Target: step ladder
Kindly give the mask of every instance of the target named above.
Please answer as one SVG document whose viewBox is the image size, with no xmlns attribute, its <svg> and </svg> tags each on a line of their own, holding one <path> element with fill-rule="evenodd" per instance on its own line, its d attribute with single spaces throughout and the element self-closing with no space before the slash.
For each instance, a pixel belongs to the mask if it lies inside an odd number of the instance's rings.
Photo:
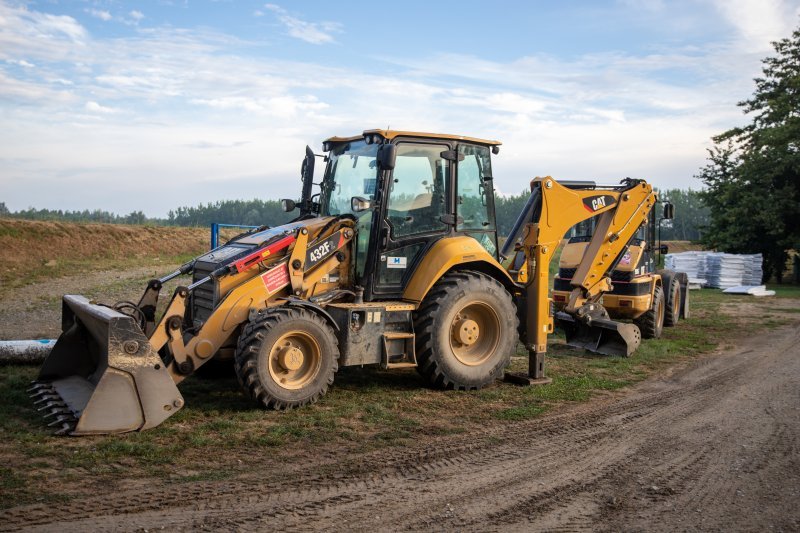
<svg viewBox="0 0 800 533">
<path fill-rule="evenodd" d="M 410 332 L 385 332 L 382 334 L 383 340 L 383 350 L 381 367 L 385 369 L 406 368 L 417 367 L 415 351 L 415 334 Z"/>
</svg>

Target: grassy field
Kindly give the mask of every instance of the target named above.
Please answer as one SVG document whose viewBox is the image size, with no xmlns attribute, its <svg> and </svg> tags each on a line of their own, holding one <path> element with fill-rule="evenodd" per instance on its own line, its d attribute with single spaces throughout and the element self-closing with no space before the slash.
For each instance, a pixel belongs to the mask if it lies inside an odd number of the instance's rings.
<svg viewBox="0 0 800 533">
<path fill-rule="evenodd" d="M 564 404 L 587 401 L 620 390 L 647 377 L 711 351 L 741 334 L 740 323 L 754 312 L 762 316 L 755 329 L 776 327 L 788 323 L 787 315 L 773 311 L 769 301 L 722 294 L 715 290 L 692 291 L 693 318 L 665 331 L 663 339 L 646 341 L 631 359 L 595 356 L 568 348 L 556 337 L 551 345 L 546 373 L 554 379 L 552 385 L 530 388 L 501 383 L 477 392 L 438 391 L 425 388 L 415 371 L 342 368 L 330 393 L 315 405 L 288 412 L 265 411 L 255 406 L 242 394 L 234 378 L 207 380 L 191 377 L 181 387 L 187 407 L 158 428 L 141 433 L 113 436 L 66 438 L 52 437 L 24 391 L 37 372 L 35 368 L 19 366 L 0 367 L 0 458 L 0 489 L 3 507 L 29 502 L 63 500 L 85 490 L 87 479 L 98 485 L 121 478 L 156 478 L 179 483 L 241 475 L 255 461 L 300 461 L 309 454 L 350 453 L 392 447 L 438 435 L 464 433 L 470 428 L 538 417 Z M 526 371 L 527 359 L 521 349 L 512 360 L 511 370 Z M 781 297 L 800 298 L 800 289 L 781 287 Z"/>
</svg>

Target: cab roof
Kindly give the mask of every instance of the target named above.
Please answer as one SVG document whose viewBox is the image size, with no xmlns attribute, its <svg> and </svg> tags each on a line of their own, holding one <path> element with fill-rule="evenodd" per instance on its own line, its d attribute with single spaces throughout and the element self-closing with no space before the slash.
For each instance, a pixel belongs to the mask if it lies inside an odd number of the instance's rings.
<svg viewBox="0 0 800 533">
<path fill-rule="evenodd" d="M 326 139 L 324 143 L 336 143 L 345 142 L 362 139 L 370 135 L 374 136 L 376 135 L 390 141 L 397 137 L 408 137 L 451 140 L 463 141 L 490 146 L 498 146 L 502 144 L 500 141 L 492 140 L 488 140 L 472 137 L 438 133 L 431 133 L 382 129 L 371 129 L 365 131 L 360 135 L 341 137 L 336 136 Z"/>
</svg>

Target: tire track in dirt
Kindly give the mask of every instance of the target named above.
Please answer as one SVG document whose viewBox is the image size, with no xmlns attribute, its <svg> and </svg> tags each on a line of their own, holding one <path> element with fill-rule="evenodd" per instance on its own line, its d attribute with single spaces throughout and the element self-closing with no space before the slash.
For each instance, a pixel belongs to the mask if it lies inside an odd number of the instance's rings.
<svg viewBox="0 0 800 533">
<path fill-rule="evenodd" d="M 752 481 L 770 484 L 776 456 L 783 461 L 778 467 L 795 466 L 798 431 L 796 387 L 800 377 L 798 331 L 788 328 L 767 335 L 768 343 L 756 338 L 731 354 L 707 358 L 669 378 L 647 382 L 625 398 L 584 405 L 544 419 L 491 427 L 461 435 L 429 439 L 413 448 L 381 451 L 328 463 L 319 461 L 301 468 L 279 468 L 259 478 L 154 487 L 139 491 L 93 497 L 72 504 L 21 507 L 0 513 L 0 530 L 22 529 L 99 530 L 166 527 L 173 530 L 216 529 L 262 530 L 267 529 L 449 529 L 472 530 L 539 529 L 566 530 L 609 529 L 672 529 L 676 507 L 682 507 L 679 518 L 688 522 L 697 517 L 690 507 L 731 509 L 740 503 L 740 487 Z M 737 459 L 736 437 L 741 434 L 765 453 L 749 459 L 749 469 L 731 470 Z M 754 380 L 766 384 L 751 413 L 741 419 L 750 425 L 740 429 L 734 416 L 754 403 L 743 391 L 757 390 Z M 785 472 L 794 491 L 798 486 L 797 469 Z M 771 431 L 764 432 L 766 408 L 776 411 L 777 417 L 768 415 Z M 713 517 L 724 522 L 726 512 L 716 512 Z M 797 523 L 797 514 L 785 518 L 787 524 Z"/>
</svg>

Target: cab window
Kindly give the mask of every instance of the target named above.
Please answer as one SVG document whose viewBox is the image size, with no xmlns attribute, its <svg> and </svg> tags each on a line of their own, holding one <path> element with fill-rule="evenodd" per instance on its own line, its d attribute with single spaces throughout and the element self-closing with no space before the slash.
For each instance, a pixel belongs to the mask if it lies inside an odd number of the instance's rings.
<svg viewBox="0 0 800 533">
<path fill-rule="evenodd" d="M 457 171 L 457 195 L 456 202 L 458 221 L 458 230 L 479 230 L 494 231 L 495 225 L 489 204 L 493 190 L 487 189 L 492 187 L 491 181 L 484 179 L 492 177 L 489 149 L 486 147 L 461 144 L 458 149 L 463 158 L 458 162 Z"/>
<path fill-rule="evenodd" d="M 404 143 L 398 145 L 396 161 L 390 185 L 387 212 L 387 217 L 394 238 L 445 230 L 446 226 L 441 218 L 446 212 L 446 185 L 448 181 L 450 162 L 441 157 L 441 152 L 448 149 L 446 145 L 428 145 Z"/>
</svg>

